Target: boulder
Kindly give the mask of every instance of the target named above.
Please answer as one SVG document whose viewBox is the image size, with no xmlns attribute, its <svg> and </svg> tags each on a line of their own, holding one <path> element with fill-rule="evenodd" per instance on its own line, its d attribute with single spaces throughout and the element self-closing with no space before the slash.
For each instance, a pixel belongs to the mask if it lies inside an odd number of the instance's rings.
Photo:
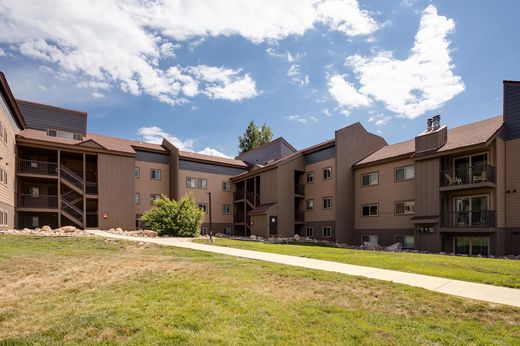
<svg viewBox="0 0 520 346">
<path fill-rule="evenodd" d="M 300 240 L 301 237 L 297 234 L 296 233 L 293 237 L 294 240 Z"/>
<path fill-rule="evenodd" d="M 76 227 L 72 226 L 64 226 L 59 229 L 59 230 L 65 233 L 72 233 L 76 231 Z"/>
<path fill-rule="evenodd" d="M 117 232 L 123 233 L 121 232 L 123 232 L 123 229 L 119 227 L 114 230 Z"/>
<path fill-rule="evenodd" d="M 158 235 L 158 233 L 152 230 L 146 230 L 142 231 L 142 234 L 146 237 L 157 237 Z"/>
<path fill-rule="evenodd" d="M 251 235 L 250 238 L 252 240 L 256 240 L 257 238 L 257 236 L 255 235 Z"/>
<path fill-rule="evenodd" d="M 368 250 L 381 250 L 382 248 L 378 243 L 374 242 L 364 242 L 364 248 Z"/>
<path fill-rule="evenodd" d="M 213 236 L 220 238 L 226 237 L 225 234 L 221 233 L 217 233 Z"/>
<path fill-rule="evenodd" d="M 402 249 L 403 248 L 401 243 L 397 242 L 397 243 L 391 245 L 384 248 L 385 251 L 398 252 L 400 252 Z"/>
<path fill-rule="evenodd" d="M 52 232 L 52 228 L 50 226 L 46 225 L 45 225 L 39 230 L 42 232 L 48 233 Z"/>
</svg>

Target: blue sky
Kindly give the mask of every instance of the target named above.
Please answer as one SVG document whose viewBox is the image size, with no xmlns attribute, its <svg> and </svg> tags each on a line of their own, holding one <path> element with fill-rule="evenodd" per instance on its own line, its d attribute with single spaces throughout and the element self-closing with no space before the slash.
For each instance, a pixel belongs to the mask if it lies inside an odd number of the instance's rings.
<svg viewBox="0 0 520 346">
<path fill-rule="evenodd" d="M 452 127 L 502 113 L 502 79 L 520 79 L 517 15 L 520 11 L 520 2 L 512 0 L 498 3 L 491 1 L 389 1 L 337 0 L 235 1 L 233 8 L 218 0 L 176 2 L 169 5 L 159 1 L 142 2 L 131 0 L 99 3 L 79 0 L 72 6 L 62 1 L 1 1 L 0 6 L 0 68 L 6 75 L 16 97 L 86 111 L 89 115 L 89 132 L 157 142 L 165 135 L 182 149 L 234 156 L 237 152 L 237 138 L 251 120 L 270 125 L 276 137 L 282 136 L 299 149 L 332 138 L 336 129 L 359 120 L 369 131 L 383 135 L 391 144 L 421 133 L 429 116 L 441 114 L 443 123 Z"/>
</svg>

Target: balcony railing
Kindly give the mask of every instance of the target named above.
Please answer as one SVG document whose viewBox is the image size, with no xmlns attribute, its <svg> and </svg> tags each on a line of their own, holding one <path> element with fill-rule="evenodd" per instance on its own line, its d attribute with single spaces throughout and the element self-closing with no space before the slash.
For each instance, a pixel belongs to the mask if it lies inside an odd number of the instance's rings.
<svg viewBox="0 0 520 346">
<path fill-rule="evenodd" d="M 245 191 L 243 190 L 236 190 L 238 191 L 234 192 L 234 201 L 236 201 L 243 200 L 245 197 Z"/>
<path fill-rule="evenodd" d="M 441 227 L 454 228 L 485 228 L 496 227 L 496 210 L 481 210 L 479 211 L 453 211 L 441 213 Z"/>
<path fill-rule="evenodd" d="M 17 162 L 17 171 L 20 173 L 25 173 L 42 175 L 46 175 L 57 176 L 57 163 L 53 162 L 39 161 L 33 160 L 19 159 Z"/>
<path fill-rule="evenodd" d="M 495 167 L 488 165 L 478 165 L 478 166 L 459 168 L 457 169 L 441 171 L 440 178 L 440 182 L 441 186 L 452 186 L 481 183 L 488 182 L 496 183 L 496 171 Z"/>
<path fill-rule="evenodd" d="M 21 194 L 18 198 L 18 207 L 31 208 L 54 209 L 58 207 L 58 195 L 51 195 L 29 194 Z"/>
<path fill-rule="evenodd" d="M 295 210 L 295 222 L 304 222 L 304 218 L 305 212 L 301 210 L 297 210 L 296 212 Z"/>
<path fill-rule="evenodd" d="M 234 217 L 234 222 L 237 223 L 243 223 L 245 219 L 244 213 L 242 211 L 241 213 L 235 214 Z"/>
<path fill-rule="evenodd" d="M 295 188 L 294 193 L 298 195 L 305 195 L 305 185 L 299 184 L 295 184 Z"/>
<path fill-rule="evenodd" d="M 90 182 L 86 182 L 85 184 L 86 192 L 87 194 L 96 195 L 98 192 L 98 184 L 96 183 Z"/>
</svg>

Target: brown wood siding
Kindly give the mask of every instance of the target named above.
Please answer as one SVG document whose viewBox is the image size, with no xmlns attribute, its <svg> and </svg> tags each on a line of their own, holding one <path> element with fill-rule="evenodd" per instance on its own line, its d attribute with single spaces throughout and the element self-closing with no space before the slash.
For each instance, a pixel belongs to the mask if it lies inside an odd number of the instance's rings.
<svg viewBox="0 0 520 346">
<path fill-rule="evenodd" d="M 515 140 L 506 141 L 506 184 L 505 188 L 506 192 L 506 227 L 520 227 L 520 211 L 519 213 L 520 200 L 520 139 L 513 139 Z"/>
<path fill-rule="evenodd" d="M 131 230 L 135 228 L 134 180 L 133 172 L 135 164 L 134 158 L 121 156 L 100 154 L 98 155 L 99 207 L 99 225 L 101 229 L 106 229 L 120 227 L 124 229 Z M 108 214 L 107 220 L 102 217 L 104 213 Z"/>
<path fill-rule="evenodd" d="M 505 143 L 503 139 L 497 138 L 496 143 L 496 156 L 495 160 L 496 164 L 496 189 L 497 223 L 497 227 L 501 228 L 505 227 L 506 203 L 505 184 L 506 186 L 506 154 Z"/>
<path fill-rule="evenodd" d="M 333 220 L 335 219 L 336 202 L 336 193 L 335 189 L 336 185 L 336 171 L 335 158 L 312 164 L 306 165 L 304 170 L 307 172 L 314 171 L 314 183 L 305 184 L 305 200 L 312 199 L 314 200 L 314 209 L 311 211 L 305 211 L 305 223 L 309 222 Z M 323 209 L 322 199 L 325 197 L 332 197 L 332 209 Z M 327 180 L 323 180 L 323 168 L 332 167 L 332 178 Z"/>
<path fill-rule="evenodd" d="M 419 153 L 440 148 L 447 142 L 447 138 L 448 134 L 447 127 L 443 127 L 437 131 L 421 135 L 415 137 L 415 151 Z"/>
<path fill-rule="evenodd" d="M 135 214 L 141 215 L 152 207 L 154 206 L 150 204 L 150 194 L 156 194 L 169 196 L 170 187 L 170 181 L 169 177 L 170 173 L 170 166 L 166 164 L 162 164 L 140 161 L 135 161 L 135 167 L 139 167 L 140 171 L 140 178 L 134 178 L 135 193 L 140 193 L 140 203 L 135 206 Z M 161 172 L 161 180 L 151 180 L 151 169 L 159 169 Z"/>
<path fill-rule="evenodd" d="M 258 236 L 261 236 L 266 238 L 269 237 L 269 224 L 268 215 L 252 215 L 251 218 L 251 234 Z"/>
<path fill-rule="evenodd" d="M 413 228 L 413 224 L 410 219 L 415 215 L 394 215 L 394 206 L 396 201 L 404 201 L 415 200 L 416 196 L 415 191 L 416 187 L 416 183 L 415 179 L 395 182 L 394 175 L 394 170 L 401 167 L 414 166 L 414 161 L 410 159 L 406 159 L 387 163 L 356 170 L 355 174 L 356 194 L 355 216 L 356 224 L 356 229 L 408 229 Z M 367 173 L 379 172 L 379 184 L 366 187 L 362 187 L 362 176 Z M 379 215 L 372 217 L 362 217 L 362 205 L 376 203 L 380 206 L 378 206 Z"/>
<path fill-rule="evenodd" d="M 260 203 L 263 204 L 275 203 L 278 202 L 278 188 L 277 190 L 278 182 L 278 174 L 277 169 L 273 169 L 268 171 L 260 173 Z"/>
<path fill-rule="evenodd" d="M 350 243 L 354 243 L 355 216 L 355 177 L 352 167 L 355 163 L 368 156 L 380 148 L 386 145 L 386 141 L 381 137 L 368 133 L 358 122 L 335 132 L 336 154 L 336 226 L 336 241 L 339 243 Z"/>
<path fill-rule="evenodd" d="M 212 192 L 212 222 L 219 223 L 233 224 L 233 191 L 223 191 L 223 181 L 230 181 L 230 176 L 195 171 L 179 170 L 178 173 L 179 198 L 182 197 L 191 192 L 197 203 L 202 203 L 209 204 L 209 197 L 207 192 Z M 197 188 L 194 189 L 186 187 L 186 178 L 188 177 L 207 179 L 207 189 L 199 189 L 197 180 Z M 223 214 L 223 204 L 228 204 L 232 206 L 231 214 Z M 204 222 L 209 222 L 209 215 L 205 215 Z"/>
<path fill-rule="evenodd" d="M 416 161 L 415 168 L 416 197 L 415 208 L 415 216 L 435 216 L 440 214 L 440 195 L 439 190 L 440 180 L 439 176 L 440 172 L 440 159 L 436 158 L 431 159 Z"/>
<path fill-rule="evenodd" d="M 294 176 L 296 170 L 304 171 L 304 159 L 302 155 L 280 165 L 277 170 L 278 172 L 278 200 L 279 204 L 278 227 L 278 235 L 282 237 L 289 237 L 293 236 L 295 227 L 294 223 L 295 211 L 294 205 L 295 201 L 294 192 Z"/>
</svg>

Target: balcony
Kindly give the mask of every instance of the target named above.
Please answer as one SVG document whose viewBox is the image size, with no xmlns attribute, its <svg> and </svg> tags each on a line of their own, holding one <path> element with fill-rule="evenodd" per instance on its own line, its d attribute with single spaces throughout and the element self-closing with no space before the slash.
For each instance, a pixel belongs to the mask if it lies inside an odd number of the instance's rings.
<svg viewBox="0 0 520 346">
<path fill-rule="evenodd" d="M 496 210 L 480 210 L 478 211 L 453 211 L 441 213 L 441 227 L 450 228 L 492 228 L 496 227 Z"/>
<path fill-rule="evenodd" d="M 295 213 L 295 222 L 304 222 L 304 218 L 305 212 L 302 210 L 296 210 Z"/>
<path fill-rule="evenodd" d="M 480 186 L 485 185 L 495 186 L 496 180 L 496 171 L 495 167 L 488 165 L 479 165 L 477 166 L 467 167 L 450 170 L 441 171 L 440 176 L 440 186 L 449 189 L 443 189 L 446 190 L 456 189 L 462 187 L 469 187 L 468 185 Z"/>
<path fill-rule="evenodd" d="M 234 223 L 244 223 L 245 219 L 244 213 L 242 212 L 235 214 L 234 217 Z"/>
<path fill-rule="evenodd" d="M 21 194 L 18 198 L 18 203 L 17 208 L 25 208 L 46 209 L 58 209 L 58 195 L 50 195 L 28 194 Z"/>
<path fill-rule="evenodd" d="M 301 184 L 295 184 L 294 194 L 295 193 L 297 195 L 304 196 L 305 194 L 305 185 Z"/>
<path fill-rule="evenodd" d="M 57 163 L 53 162 L 40 161 L 20 159 L 17 162 L 17 173 L 21 174 L 25 174 L 51 176 L 57 176 Z"/>
<path fill-rule="evenodd" d="M 97 183 L 87 182 L 85 184 L 86 194 L 91 195 L 97 195 L 98 193 L 98 185 Z"/>
<path fill-rule="evenodd" d="M 234 201 L 241 201 L 245 199 L 245 190 L 236 190 L 238 191 L 234 192 Z"/>
</svg>

